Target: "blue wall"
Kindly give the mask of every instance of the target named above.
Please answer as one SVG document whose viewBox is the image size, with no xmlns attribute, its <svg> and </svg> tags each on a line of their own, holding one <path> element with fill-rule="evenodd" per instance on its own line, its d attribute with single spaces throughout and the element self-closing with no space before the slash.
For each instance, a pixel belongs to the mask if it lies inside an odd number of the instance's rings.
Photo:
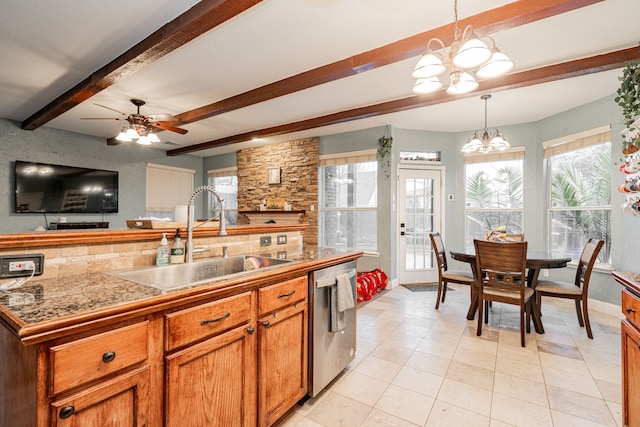
<svg viewBox="0 0 640 427">
<path fill-rule="evenodd" d="M 13 214 L 14 204 L 13 161 L 21 160 L 119 171 L 119 212 L 115 214 L 95 214 L 91 215 L 79 214 L 53 214 L 47 215 L 48 222 L 56 221 L 59 216 L 66 216 L 68 222 L 83 221 L 108 221 L 111 229 L 126 228 L 126 220 L 145 215 L 146 163 L 154 163 L 196 170 L 196 182 L 202 181 L 203 167 L 202 158 L 188 155 L 172 157 L 168 157 L 165 151 L 135 144 L 123 144 L 115 146 L 107 146 L 105 139 L 43 127 L 33 131 L 21 130 L 17 122 L 0 119 L 0 199 L 0 233 L 32 231 L 41 226 L 46 227 L 44 214 Z M 185 194 L 185 204 L 190 196 Z"/>
</svg>

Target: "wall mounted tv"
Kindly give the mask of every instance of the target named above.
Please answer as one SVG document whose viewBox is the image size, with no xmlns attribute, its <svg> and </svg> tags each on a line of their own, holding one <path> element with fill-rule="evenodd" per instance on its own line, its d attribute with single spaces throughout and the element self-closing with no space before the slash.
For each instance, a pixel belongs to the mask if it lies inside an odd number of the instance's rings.
<svg viewBox="0 0 640 427">
<path fill-rule="evenodd" d="M 30 162 L 17 160 L 15 164 L 14 174 L 15 192 L 15 213 L 118 213 L 118 172 L 78 167 Z"/>
</svg>

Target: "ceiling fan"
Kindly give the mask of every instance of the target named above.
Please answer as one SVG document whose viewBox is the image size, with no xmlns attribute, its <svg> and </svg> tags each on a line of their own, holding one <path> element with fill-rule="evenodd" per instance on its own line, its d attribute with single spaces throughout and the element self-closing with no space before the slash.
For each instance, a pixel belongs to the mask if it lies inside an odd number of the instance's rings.
<svg viewBox="0 0 640 427">
<path fill-rule="evenodd" d="M 162 114 L 144 115 L 140 114 L 140 107 L 145 105 L 145 101 L 135 98 L 130 100 L 137 108 L 137 112 L 133 114 L 128 114 L 106 106 L 96 103 L 97 106 L 111 110 L 122 115 L 122 117 L 104 118 L 80 118 L 84 120 L 121 120 L 129 122 L 129 127 L 124 127 L 122 131 L 116 138 L 121 141 L 128 141 L 135 140 L 139 143 L 146 144 L 153 142 L 160 142 L 156 135 L 153 133 L 154 129 L 166 130 L 182 134 L 186 134 L 188 130 L 171 125 L 170 122 L 178 122 L 177 118 L 169 114 Z"/>
</svg>

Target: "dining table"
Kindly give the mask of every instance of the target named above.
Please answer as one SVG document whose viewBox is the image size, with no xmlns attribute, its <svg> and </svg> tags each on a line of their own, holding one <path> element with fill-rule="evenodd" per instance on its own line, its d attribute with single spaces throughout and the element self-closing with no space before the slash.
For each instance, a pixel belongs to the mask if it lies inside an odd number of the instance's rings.
<svg viewBox="0 0 640 427">
<path fill-rule="evenodd" d="M 564 268 L 571 260 L 571 258 L 548 251 L 527 250 L 527 286 L 535 289 L 540 271 L 543 269 Z M 475 281 L 475 285 L 471 288 L 471 301 L 467 316 L 467 320 L 473 320 L 478 309 L 478 294 L 477 290 L 478 284 L 475 249 L 472 248 L 450 250 L 450 255 L 452 259 L 470 264 Z M 535 329 L 537 333 L 544 333 L 544 329 L 539 315 L 539 310 L 535 307 L 532 314 Z"/>
</svg>

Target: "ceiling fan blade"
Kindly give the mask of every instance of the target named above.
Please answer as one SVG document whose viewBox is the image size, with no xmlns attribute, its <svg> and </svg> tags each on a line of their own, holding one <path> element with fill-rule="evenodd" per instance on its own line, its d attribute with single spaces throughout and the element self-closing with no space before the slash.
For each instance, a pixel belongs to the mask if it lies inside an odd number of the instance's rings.
<svg viewBox="0 0 640 427">
<path fill-rule="evenodd" d="M 174 132 L 185 135 L 188 131 L 188 130 L 172 126 L 166 123 L 160 122 L 153 122 L 148 124 L 151 126 L 157 128 Z"/>
<path fill-rule="evenodd" d="M 174 116 L 169 114 L 153 114 L 151 115 L 147 115 L 146 117 L 152 122 L 174 122 L 178 121 L 177 117 Z"/>
<path fill-rule="evenodd" d="M 102 117 L 98 118 L 79 118 L 82 120 L 128 120 L 125 118 L 107 118 Z"/>
<path fill-rule="evenodd" d="M 120 114 L 126 117 L 128 117 L 128 114 L 122 112 L 118 110 L 114 109 L 110 107 L 95 103 L 93 104 L 96 105 L 106 109 L 108 109 L 115 112 Z"/>
</svg>

